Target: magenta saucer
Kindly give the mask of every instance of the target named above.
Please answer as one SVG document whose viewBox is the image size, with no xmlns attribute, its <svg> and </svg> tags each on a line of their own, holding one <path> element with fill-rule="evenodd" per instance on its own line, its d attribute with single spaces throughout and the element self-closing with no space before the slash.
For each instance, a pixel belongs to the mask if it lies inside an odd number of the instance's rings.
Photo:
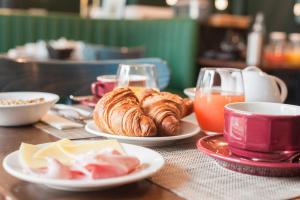
<svg viewBox="0 0 300 200">
<path fill-rule="evenodd" d="M 228 169 L 242 173 L 261 176 L 286 177 L 296 176 L 300 176 L 300 163 L 292 163 L 288 161 L 278 162 L 263 162 L 255 161 L 243 158 L 232 154 L 229 148 L 227 143 L 222 135 L 216 135 L 214 136 L 207 136 L 202 138 L 198 140 L 197 144 L 197 148 L 209 156 L 215 158 L 218 163 L 222 166 Z"/>
<path fill-rule="evenodd" d="M 80 100 L 80 104 L 85 105 L 91 107 L 95 107 L 100 98 L 95 97 L 91 99 L 88 98 L 81 101 Z"/>
</svg>

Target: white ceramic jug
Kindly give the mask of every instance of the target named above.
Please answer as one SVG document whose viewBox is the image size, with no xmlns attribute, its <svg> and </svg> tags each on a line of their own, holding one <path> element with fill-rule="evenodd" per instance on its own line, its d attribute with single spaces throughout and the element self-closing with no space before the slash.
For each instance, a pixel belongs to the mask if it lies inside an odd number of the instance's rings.
<svg viewBox="0 0 300 200">
<path fill-rule="evenodd" d="M 258 68 L 254 66 L 246 67 L 243 71 L 244 86 L 245 92 L 245 100 L 248 102 L 260 101 L 261 102 L 284 102 L 286 98 L 288 93 L 286 84 L 283 81 L 277 77 L 269 75 Z"/>
</svg>

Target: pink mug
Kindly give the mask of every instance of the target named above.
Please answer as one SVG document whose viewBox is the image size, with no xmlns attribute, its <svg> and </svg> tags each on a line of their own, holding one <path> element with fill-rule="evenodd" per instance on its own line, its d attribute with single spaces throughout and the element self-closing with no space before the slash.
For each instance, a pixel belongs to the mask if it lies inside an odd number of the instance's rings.
<svg viewBox="0 0 300 200">
<path fill-rule="evenodd" d="M 102 97 L 104 94 L 109 92 L 113 90 L 116 85 L 116 75 L 102 75 L 97 77 L 97 82 L 93 82 L 91 85 L 91 90 L 93 95 L 97 97 Z"/>
<path fill-rule="evenodd" d="M 296 153 L 300 153 L 300 106 L 277 103 L 263 102 L 242 102 L 238 103 L 233 103 L 225 105 L 225 122 L 224 135 L 229 145 L 231 152 L 240 156 L 258 160 L 278 161 L 287 159 Z"/>
</svg>

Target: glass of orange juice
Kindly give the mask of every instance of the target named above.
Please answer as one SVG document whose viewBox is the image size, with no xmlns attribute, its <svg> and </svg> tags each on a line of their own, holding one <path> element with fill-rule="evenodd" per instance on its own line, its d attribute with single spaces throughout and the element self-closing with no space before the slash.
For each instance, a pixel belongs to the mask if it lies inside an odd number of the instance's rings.
<svg viewBox="0 0 300 200">
<path fill-rule="evenodd" d="M 196 116 L 198 122 L 201 128 L 207 135 L 222 134 L 224 127 L 224 106 L 229 103 L 236 102 L 240 102 L 244 101 L 244 87 L 243 82 L 242 71 L 238 69 L 230 68 L 202 68 L 199 74 L 197 85 L 196 94 L 194 102 L 194 109 Z"/>
<path fill-rule="evenodd" d="M 156 66 L 152 64 L 120 64 L 118 68 L 117 75 L 116 80 L 117 78 L 117 87 L 128 87 L 137 95 L 145 88 L 151 88 L 157 90 L 158 90 L 157 77 Z"/>
</svg>

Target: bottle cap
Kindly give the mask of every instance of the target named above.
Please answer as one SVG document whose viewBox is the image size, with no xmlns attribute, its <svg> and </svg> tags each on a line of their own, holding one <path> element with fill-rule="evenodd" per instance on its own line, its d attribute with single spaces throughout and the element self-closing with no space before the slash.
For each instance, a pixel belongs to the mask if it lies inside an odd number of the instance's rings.
<svg viewBox="0 0 300 200">
<path fill-rule="evenodd" d="M 300 40 L 300 33 L 290 33 L 289 36 L 289 40 L 293 42 L 299 42 Z"/>
<path fill-rule="evenodd" d="M 263 13 L 260 12 L 256 14 L 255 21 L 253 25 L 253 31 L 255 31 L 259 32 L 264 31 L 264 17 Z"/>
<path fill-rule="evenodd" d="M 270 40 L 286 40 L 286 36 L 287 36 L 285 32 L 271 32 L 270 35 Z"/>
</svg>

